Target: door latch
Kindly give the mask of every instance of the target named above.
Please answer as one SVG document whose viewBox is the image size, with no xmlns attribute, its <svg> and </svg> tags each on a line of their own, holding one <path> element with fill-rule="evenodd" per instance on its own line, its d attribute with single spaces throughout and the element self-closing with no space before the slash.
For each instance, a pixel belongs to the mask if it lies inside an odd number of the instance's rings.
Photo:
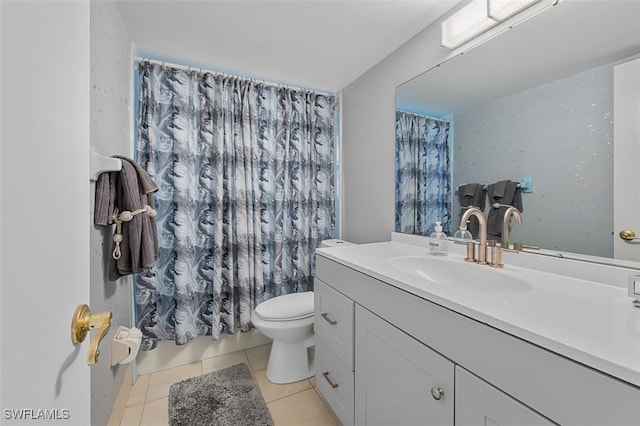
<svg viewBox="0 0 640 426">
<path fill-rule="evenodd" d="M 89 330 L 97 330 L 97 332 L 91 340 L 88 353 L 87 363 L 90 365 L 97 363 L 100 356 L 100 352 L 98 346 L 109 330 L 112 322 L 112 311 L 101 312 L 96 314 L 91 314 L 89 306 L 85 304 L 80 304 L 76 309 L 72 318 L 71 333 L 71 339 L 74 344 L 83 342 Z"/>
</svg>

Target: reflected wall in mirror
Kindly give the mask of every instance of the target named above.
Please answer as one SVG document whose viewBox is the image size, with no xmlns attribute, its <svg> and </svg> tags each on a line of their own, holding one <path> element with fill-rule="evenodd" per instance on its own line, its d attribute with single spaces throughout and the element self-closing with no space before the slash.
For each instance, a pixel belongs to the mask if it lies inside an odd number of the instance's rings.
<svg viewBox="0 0 640 426">
<path fill-rule="evenodd" d="M 640 2 L 618 1 L 585 2 L 566 0 L 556 6 L 473 49 L 455 57 L 398 87 L 396 93 L 397 109 L 451 121 L 449 144 L 451 148 L 451 233 L 457 228 L 461 215 L 458 188 L 471 182 L 486 185 L 505 180 L 517 182 L 526 177 L 533 178 L 533 192 L 522 193 L 523 223 L 513 225 L 509 241 L 551 249 L 613 258 L 614 235 L 613 220 L 614 65 L 640 55 Z M 638 183 L 628 182 L 629 191 L 638 191 Z M 491 199 L 485 198 L 488 212 Z"/>
</svg>

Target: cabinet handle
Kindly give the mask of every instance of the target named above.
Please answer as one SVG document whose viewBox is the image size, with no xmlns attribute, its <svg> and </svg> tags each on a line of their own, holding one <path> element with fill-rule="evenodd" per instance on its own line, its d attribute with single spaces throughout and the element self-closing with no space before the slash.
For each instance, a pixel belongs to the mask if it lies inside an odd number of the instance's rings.
<svg viewBox="0 0 640 426">
<path fill-rule="evenodd" d="M 325 379 L 333 389 L 340 387 L 338 383 L 334 383 L 329 377 L 329 373 L 328 371 L 323 373 L 322 374 Z"/>
<path fill-rule="evenodd" d="M 433 387 L 432 389 L 431 387 L 431 393 L 432 397 L 436 400 L 442 400 L 440 399 L 444 396 L 444 392 L 442 388 L 437 387 Z"/>
<path fill-rule="evenodd" d="M 328 313 L 323 313 L 322 312 L 321 317 L 328 322 L 332 326 L 337 324 L 337 321 L 333 320 L 328 317 Z"/>
</svg>

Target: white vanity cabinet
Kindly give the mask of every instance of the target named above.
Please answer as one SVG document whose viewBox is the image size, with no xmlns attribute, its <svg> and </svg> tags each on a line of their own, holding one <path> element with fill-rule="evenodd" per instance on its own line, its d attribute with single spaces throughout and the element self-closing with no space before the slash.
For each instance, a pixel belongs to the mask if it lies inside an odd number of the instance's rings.
<svg viewBox="0 0 640 426">
<path fill-rule="evenodd" d="M 475 426 L 479 425 L 508 426 L 514 425 L 523 426 L 550 426 L 554 424 L 537 413 L 459 366 L 455 367 L 455 426 Z"/>
<path fill-rule="evenodd" d="M 405 333 L 360 306 L 356 305 L 355 328 L 356 353 L 355 358 L 355 423 L 359 425 L 453 425 L 454 405 L 454 364 Z"/>
<path fill-rule="evenodd" d="M 322 282 L 316 279 L 314 289 L 314 311 L 316 382 L 318 388 L 338 419 L 345 425 L 350 425 L 354 423 L 354 334 L 354 302 Z"/>
<path fill-rule="evenodd" d="M 640 388 L 529 342 L 401 288 L 381 275 L 374 277 L 360 270 L 357 263 L 327 257 L 316 254 L 315 307 L 316 353 L 319 359 L 316 377 L 318 389 L 344 425 L 472 425 L 481 424 L 504 425 L 543 425 L 560 424 L 569 426 L 640 425 Z"/>
</svg>

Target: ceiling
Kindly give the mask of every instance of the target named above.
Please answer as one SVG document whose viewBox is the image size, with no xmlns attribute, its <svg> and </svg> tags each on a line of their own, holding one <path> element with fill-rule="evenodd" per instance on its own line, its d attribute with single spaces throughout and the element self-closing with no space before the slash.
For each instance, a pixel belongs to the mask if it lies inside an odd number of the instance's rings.
<svg viewBox="0 0 640 426">
<path fill-rule="evenodd" d="M 117 4 L 130 39 L 141 56 L 217 71 L 232 73 L 287 84 L 331 91 L 342 89 L 454 6 L 459 0 L 198 0 L 151 1 L 133 0 L 119 0 Z"/>
</svg>

